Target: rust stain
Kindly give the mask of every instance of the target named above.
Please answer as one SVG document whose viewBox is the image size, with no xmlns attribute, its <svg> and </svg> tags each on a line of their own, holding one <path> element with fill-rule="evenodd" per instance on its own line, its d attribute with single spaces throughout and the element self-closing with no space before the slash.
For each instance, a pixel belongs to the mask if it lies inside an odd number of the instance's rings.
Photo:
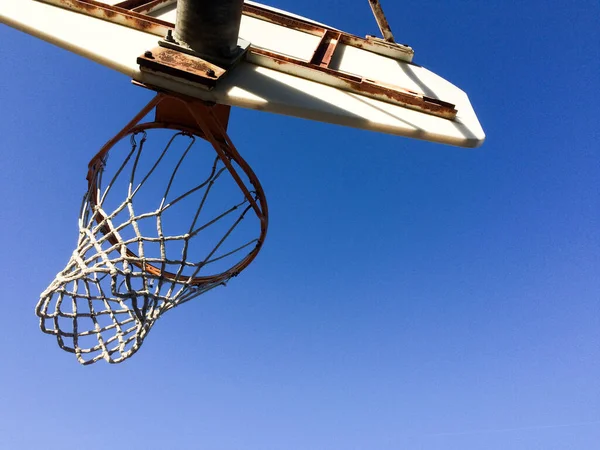
<svg viewBox="0 0 600 450">
<path fill-rule="evenodd" d="M 260 222 L 260 233 L 255 246 L 241 261 L 219 274 L 204 276 L 182 276 L 157 267 L 149 263 L 141 264 L 138 255 L 128 248 L 124 248 L 128 257 L 132 259 L 132 264 L 154 275 L 195 285 L 201 285 L 208 282 L 213 283 L 222 282 L 238 274 L 253 261 L 265 241 L 269 220 L 268 208 L 264 191 L 255 173 L 239 153 L 226 132 L 226 124 L 229 114 L 229 107 L 221 105 L 212 106 L 188 97 L 162 94 L 158 94 L 150 103 L 139 112 L 130 123 L 107 143 L 92 159 L 88 165 L 88 191 L 91 195 L 90 204 L 94 209 L 98 202 L 98 175 L 104 158 L 120 140 L 133 133 L 155 128 L 163 128 L 189 132 L 207 140 L 211 145 L 254 211 Z M 139 123 L 153 108 L 160 117 L 159 108 L 163 102 L 169 102 L 168 109 L 177 108 L 177 115 L 166 118 L 176 119 L 176 123 L 163 123 L 159 122 Z M 120 242 L 108 225 L 103 224 L 108 218 L 100 211 L 94 218 L 100 226 L 100 230 L 112 245 L 116 245 Z M 251 192 L 244 181 L 246 178 L 254 189 Z M 185 122 L 178 122 L 181 117 L 185 117 Z M 244 178 L 237 172 L 243 173 Z"/>
<path fill-rule="evenodd" d="M 457 112 L 453 104 L 432 98 L 420 95 L 407 90 L 406 91 L 384 87 L 368 80 L 364 80 L 354 87 L 358 92 L 368 94 L 376 98 L 384 97 L 396 102 L 404 104 L 408 106 L 412 106 L 430 113 L 451 119 L 455 117 Z"/>
<path fill-rule="evenodd" d="M 125 9 L 132 9 L 143 5 L 149 1 L 147 0 L 125 0 L 114 5 L 114 6 Z"/>
<path fill-rule="evenodd" d="M 167 30 L 174 28 L 175 24 L 143 14 L 143 12 L 163 3 L 169 3 L 170 0 L 125 0 L 113 6 L 93 0 L 36 0 L 41 2 L 60 6 L 115 23 L 162 37 L 166 35 Z M 252 17 L 317 36 L 321 36 L 326 32 L 340 33 L 340 42 L 345 44 L 377 53 L 381 53 L 375 47 L 368 45 L 365 39 L 327 27 L 315 24 L 309 21 L 291 17 L 254 5 L 244 4 L 243 13 L 247 16 Z M 405 49 L 404 52 L 409 55 L 413 53 L 411 49 Z"/>
<path fill-rule="evenodd" d="M 145 0 L 140 0 L 140 6 L 134 7 L 126 8 L 138 13 L 144 13 L 152 11 L 156 9 L 162 5 L 172 4 L 173 0 L 155 0 L 148 2 Z M 120 6 L 119 4 L 115 6 Z"/>
<path fill-rule="evenodd" d="M 322 25 L 318 25 L 309 21 L 298 18 L 290 17 L 280 13 L 274 12 L 256 5 L 244 4 L 243 13 L 247 16 L 253 17 L 299 31 L 305 32 L 309 34 L 321 37 L 325 33 L 339 33 L 341 43 L 386 56 L 390 55 L 386 53 L 383 53 L 366 39 Z M 410 47 L 389 42 L 397 52 L 405 55 L 402 59 L 411 58 L 414 52 Z M 391 30 L 389 34 L 391 37 Z"/>
<path fill-rule="evenodd" d="M 172 28 L 174 24 L 126 9 L 91 0 L 39 0 L 45 3 L 54 4 L 95 17 L 142 31 L 150 32 L 159 36 L 165 34 L 167 28 Z"/>
<path fill-rule="evenodd" d="M 151 50 L 150 56 L 143 55 L 138 57 L 137 61 L 141 68 L 161 73 L 165 73 L 179 78 L 188 80 L 197 83 L 210 89 L 216 85 L 216 83 L 227 71 L 200 58 L 167 48 L 158 47 Z"/>
<path fill-rule="evenodd" d="M 301 77 L 312 79 L 292 68 L 297 67 L 303 67 L 312 71 L 320 72 L 328 76 L 331 81 L 329 85 L 333 87 L 340 87 L 347 91 L 357 93 L 372 98 L 400 105 L 449 119 L 454 119 L 457 112 L 453 104 L 429 97 L 395 86 L 386 85 L 357 76 L 337 71 L 333 69 L 261 49 L 251 48 L 250 53 L 268 58 L 272 65 L 282 67 L 282 71 Z"/>
<path fill-rule="evenodd" d="M 334 54 L 340 39 L 341 33 L 337 33 L 327 30 L 323 35 L 311 58 L 310 63 L 324 67 L 328 67 Z"/>
<path fill-rule="evenodd" d="M 383 11 L 381 5 L 378 0 L 369 0 L 370 5 L 373 12 L 375 16 L 377 23 L 384 38 L 386 42 L 394 43 L 394 38 L 391 29 Z"/>
<path fill-rule="evenodd" d="M 247 15 L 253 17 L 265 20 L 273 23 L 282 25 L 288 28 L 306 32 L 315 35 L 321 35 L 328 29 L 304 20 L 294 18 L 277 13 L 254 5 L 244 4 L 243 12 Z"/>
</svg>

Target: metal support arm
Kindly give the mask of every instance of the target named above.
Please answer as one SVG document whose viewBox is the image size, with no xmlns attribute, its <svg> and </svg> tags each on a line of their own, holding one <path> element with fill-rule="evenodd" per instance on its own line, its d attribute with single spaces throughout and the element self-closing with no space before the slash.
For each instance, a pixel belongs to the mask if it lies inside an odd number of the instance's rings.
<svg viewBox="0 0 600 450">
<path fill-rule="evenodd" d="M 391 43 L 395 42 L 391 29 L 387 20 L 384 13 L 379 0 L 368 0 L 378 25 L 385 41 Z"/>
</svg>

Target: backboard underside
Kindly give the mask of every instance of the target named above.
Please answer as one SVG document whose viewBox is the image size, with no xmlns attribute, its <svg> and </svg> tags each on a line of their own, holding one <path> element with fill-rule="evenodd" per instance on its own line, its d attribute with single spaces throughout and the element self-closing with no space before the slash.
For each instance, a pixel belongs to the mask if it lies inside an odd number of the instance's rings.
<svg viewBox="0 0 600 450">
<path fill-rule="evenodd" d="M 372 38 L 362 39 L 307 19 L 250 2 L 245 3 L 239 37 L 250 44 L 244 59 L 212 85 L 155 70 L 144 62 L 146 51 L 155 52 L 161 39 L 174 28 L 176 9 L 175 0 L 138 0 L 97 2 L 90 0 L 4 0 L 0 10 L 0 21 L 125 74 L 135 81 L 152 88 L 174 92 L 217 103 L 260 110 L 464 147 L 477 147 L 484 141 L 485 135 L 466 94 L 454 85 L 424 68 L 412 63 L 413 52 L 410 47 L 388 43 Z M 156 53 L 151 53 L 150 60 L 155 59 Z"/>
</svg>

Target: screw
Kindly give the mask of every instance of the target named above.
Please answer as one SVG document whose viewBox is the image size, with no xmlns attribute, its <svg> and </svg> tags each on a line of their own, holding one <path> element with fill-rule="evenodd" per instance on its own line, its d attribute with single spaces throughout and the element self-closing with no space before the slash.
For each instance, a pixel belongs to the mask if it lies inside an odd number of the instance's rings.
<svg viewBox="0 0 600 450">
<path fill-rule="evenodd" d="M 150 58 L 153 59 L 153 55 L 151 51 L 147 50 L 149 51 L 145 51 L 144 55 L 146 58 Z"/>
<path fill-rule="evenodd" d="M 206 71 L 206 75 L 210 77 L 215 77 L 216 75 L 213 69 L 209 69 L 207 70 Z"/>
<path fill-rule="evenodd" d="M 172 34 L 172 30 L 170 29 L 167 30 L 167 36 L 166 34 L 165 40 L 169 42 L 175 42 L 175 41 Z"/>
</svg>

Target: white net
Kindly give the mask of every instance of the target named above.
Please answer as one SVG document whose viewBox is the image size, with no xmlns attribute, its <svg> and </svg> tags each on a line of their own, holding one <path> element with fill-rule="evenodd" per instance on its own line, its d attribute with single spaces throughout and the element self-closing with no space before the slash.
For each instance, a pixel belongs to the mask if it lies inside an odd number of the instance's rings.
<svg viewBox="0 0 600 450">
<path fill-rule="evenodd" d="M 136 127 L 110 150 L 110 165 L 106 160 L 107 152 L 94 168 L 80 216 L 78 245 L 66 267 L 42 294 L 36 309 L 42 331 L 55 335 L 61 348 L 75 354 L 81 364 L 90 364 L 102 359 L 112 363 L 118 363 L 132 356 L 140 347 L 151 328 L 163 313 L 219 285 L 224 284 L 247 266 L 261 247 L 266 231 L 266 204 L 255 176 L 232 146 L 222 141 L 213 148 L 190 132 L 156 128 L 156 124 Z M 159 145 L 149 146 L 150 139 Z"/>
</svg>

